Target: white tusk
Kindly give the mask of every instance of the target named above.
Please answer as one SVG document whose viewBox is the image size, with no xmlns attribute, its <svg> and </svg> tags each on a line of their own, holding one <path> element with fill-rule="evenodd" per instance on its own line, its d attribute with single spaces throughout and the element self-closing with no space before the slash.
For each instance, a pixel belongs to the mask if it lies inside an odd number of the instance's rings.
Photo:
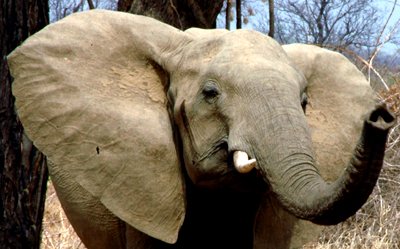
<svg viewBox="0 0 400 249">
<path fill-rule="evenodd" d="M 233 155 L 233 157 L 234 165 L 237 171 L 241 173 L 247 173 L 251 171 L 256 165 L 256 159 L 250 159 L 249 161 L 248 155 L 246 152 L 240 151 L 235 151 Z"/>
</svg>

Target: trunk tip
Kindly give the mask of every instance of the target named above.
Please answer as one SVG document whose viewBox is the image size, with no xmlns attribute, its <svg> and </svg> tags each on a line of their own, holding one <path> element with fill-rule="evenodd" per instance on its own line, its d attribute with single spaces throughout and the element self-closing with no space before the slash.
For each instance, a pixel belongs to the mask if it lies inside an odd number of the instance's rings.
<svg viewBox="0 0 400 249">
<path fill-rule="evenodd" d="M 387 130 L 394 126 L 395 122 L 396 124 L 396 119 L 393 113 L 387 108 L 386 104 L 382 104 L 380 105 L 379 105 L 371 112 L 367 121 L 372 125 L 377 128 L 384 130 Z"/>
</svg>

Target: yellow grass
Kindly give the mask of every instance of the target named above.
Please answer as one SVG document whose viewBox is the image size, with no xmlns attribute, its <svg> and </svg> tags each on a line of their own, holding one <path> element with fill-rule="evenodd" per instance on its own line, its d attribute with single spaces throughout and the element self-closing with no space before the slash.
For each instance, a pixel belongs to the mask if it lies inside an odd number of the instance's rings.
<svg viewBox="0 0 400 249">
<path fill-rule="evenodd" d="M 51 181 L 49 181 L 48 187 L 46 195 L 45 210 L 43 222 L 43 226 L 42 239 L 41 249 L 84 249 L 85 247 L 76 234 L 67 219 L 58 199 Z"/>
</svg>

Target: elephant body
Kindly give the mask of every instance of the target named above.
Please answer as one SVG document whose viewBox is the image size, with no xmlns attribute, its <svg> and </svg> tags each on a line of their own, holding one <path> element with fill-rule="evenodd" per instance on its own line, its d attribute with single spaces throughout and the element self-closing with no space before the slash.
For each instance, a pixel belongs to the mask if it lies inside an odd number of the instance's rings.
<svg viewBox="0 0 400 249">
<path fill-rule="evenodd" d="M 15 79 L 13 86 L 18 114 L 28 136 L 49 159 L 49 171 L 61 203 L 76 232 L 88 248 L 254 248 L 297 248 L 316 237 L 321 225 L 337 224 L 354 214 L 366 201 L 374 186 L 382 166 L 387 134 L 395 119 L 383 106 L 376 106 L 372 90 L 362 74 L 348 59 L 337 53 L 310 45 L 296 44 L 282 46 L 272 39 L 255 31 L 241 30 L 234 31 L 190 29 L 184 32 L 148 17 L 101 10 L 95 10 L 72 15 L 47 27 L 31 37 L 8 57 L 12 75 Z"/>
<path fill-rule="evenodd" d="M 49 162 L 49 168 L 52 176 L 52 180 L 63 208 L 75 231 L 82 240 L 87 248 L 119 248 L 123 249 L 128 248 L 142 249 L 219 248 L 299 248 L 305 243 L 313 240 L 320 230 L 320 226 L 305 221 L 301 221 L 280 207 L 279 203 L 268 195 L 268 191 L 256 193 L 237 193 L 230 191 L 216 191 L 193 189 L 188 194 L 188 211 L 177 242 L 172 245 L 153 238 L 132 227 L 110 212 L 98 199 L 94 197 L 77 182 L 73 180 L 66 171 Z M 269 220 L 268 226 L 253 226 L 257 215 L 262 215 L 264 219 Z M 258 214 L 258 209 L 261 205 L 267 207 L 268 211 Z M 254 238 L 254 230 L 261 231 L 258 238 Z"/>
</svg>

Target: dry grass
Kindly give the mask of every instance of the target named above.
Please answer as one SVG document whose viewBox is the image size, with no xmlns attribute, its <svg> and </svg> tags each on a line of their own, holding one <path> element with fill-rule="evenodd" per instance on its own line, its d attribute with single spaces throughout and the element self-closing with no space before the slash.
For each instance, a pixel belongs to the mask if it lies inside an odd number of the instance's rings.
<svg viewBox="0 0 400 249">
<path fill-rule="evenodd" d="M 44 215 L 43 224 L 42 240 L 41 249 L 84 249 L 85 247 L 82 243 L 79 238 L 74 231 L 72 227 L 68 221 L 58 199 L 53 186 L 49 180 L 48 189 L 46 195 L 45 211 Z"/>
<path fill-rule="evenodd" d="M 327 227 L 321 235 L 318 242 L 308 246 L 306 248 L 321 249 L 334 249 L 338 248 L 359 249 L 363 248 L 384 249 L 395 249 L 400 248 L 400 194 L 398 190 L 400 186 L 400 165 L 390 165 L 386 164 L 376 188 L 368 201 L 357 214 L 341 224 L 335 226 Z"/>
<path fill-rule="evenodd" d="M 334 226 L 326 227 L 320 237 L 319 241 L 303 247 L 309 249 L 334 249 L 338 248 L 355 249 L 371 248 L 374 249 L 400 249 L 400 116 L 400 82 L 394 85 L 390 91 L 381 94 L 383 100 L 384 99 L 397 115 L 398 119 L 398 123 L 391 133 L 389 139 L 385 163 L 376 187 L 368 201 L 358 213 L 341 224 Z M 42 249 L 81 249 L 85 248 L 67 220 L 54 191 L 53 185 L 49 184 L 47 195 L 44 222 L 43 226 L 44 230 L 42 236 Z"/>
<path fill-rule="evenodd" d="M 376 186 L 367 203 L 352 217 L 346 221 L 338 225 L 325 228 L 320 237 L 318 242 L 307 246 L 306 249 L 332 249 L 336 248 L 357 249 L 371 248 L 374 249 L 400 249 L 400 82 L 398 78 L 396 83 L 391 86 L 389 91 L 385 91 L 380 93 L 382 99 L 397 117 L 397 123 L 391 132 L 389 136 L 385 158 L 385 163 Z"/>
</svg>

